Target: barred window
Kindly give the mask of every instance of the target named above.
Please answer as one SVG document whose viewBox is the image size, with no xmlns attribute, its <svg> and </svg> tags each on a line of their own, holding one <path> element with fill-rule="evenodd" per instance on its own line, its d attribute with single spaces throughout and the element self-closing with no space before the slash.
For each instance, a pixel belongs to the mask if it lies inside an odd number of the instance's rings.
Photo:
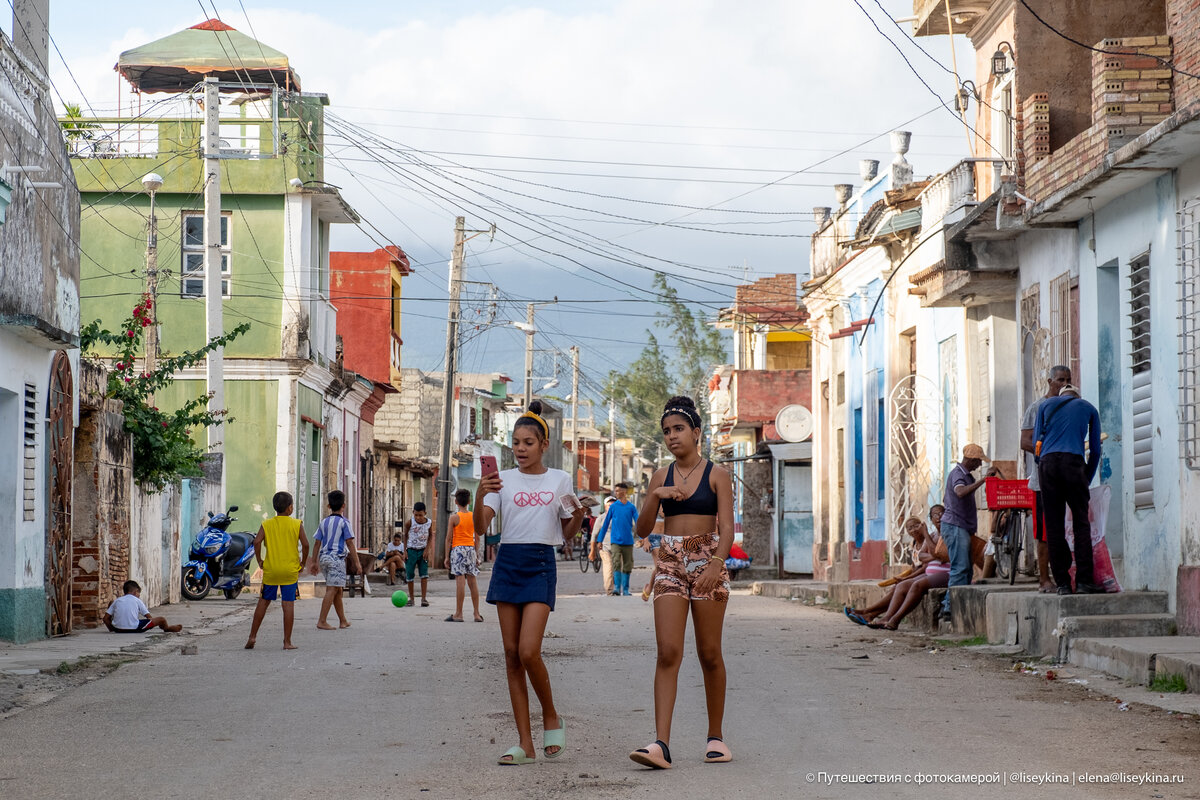
<svg viewBox="0 0 1200 800">
<path fill-rule="evenodd" d="M 1178 213 L 1177 231 L 1180 338 L 1179 342 L 1180 428 L 1182 458 L 1190 469 L 1200 470 L 1200 197 L 1182 205 Z"/>
</svg>

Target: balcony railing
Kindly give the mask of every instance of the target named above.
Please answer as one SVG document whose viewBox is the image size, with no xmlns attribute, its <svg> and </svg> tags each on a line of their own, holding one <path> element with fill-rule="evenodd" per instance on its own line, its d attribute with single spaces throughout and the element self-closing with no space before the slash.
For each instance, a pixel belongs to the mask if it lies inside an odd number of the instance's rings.
<svg viewBox="0 0 1200 800">
<path fill-rule="evenodd" d="M 64 130 L 70 155 L 75 158 L 155 158 L 162 154 L 199 150 L 201 141 L 201 124 L 198 118 L 172 118 L 146 122 L 117 117 L 63 118 Z M 257 158 L 277 153 L 278 122 L 271 119 L 239 119 L 220 122 L 220 148 L 225 158 Z"/>
<path fill-rule="evenodd" d="M 1000 159 L 989 159 L 969 158 L 961 161 L 934 179 L 921 193 L 922 234 L 956 222 L 964 216 L 967 210 L 978 202 L 977 189 L 978 185 L 977 170 L 992 170 L 996 176 L 994 184 L 999 186 L 999 176 L 1007 162 Z"/>
</svg>

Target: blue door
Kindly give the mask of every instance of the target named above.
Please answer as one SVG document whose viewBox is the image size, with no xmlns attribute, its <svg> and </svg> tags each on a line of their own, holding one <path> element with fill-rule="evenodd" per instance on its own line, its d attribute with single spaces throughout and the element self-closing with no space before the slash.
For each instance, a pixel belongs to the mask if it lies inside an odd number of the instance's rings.
<svg viewBox="0 0 1200 800">
<path fill-rule="evenodd" d="M 854 500 L 854 539 L 856 547 L 862 547 L 864 538 L 864 447 L 862 425 L 863 420 L 862 407 L 854 408 L 854 462 L 853 485 L 852 489 Z"/>
</svg>

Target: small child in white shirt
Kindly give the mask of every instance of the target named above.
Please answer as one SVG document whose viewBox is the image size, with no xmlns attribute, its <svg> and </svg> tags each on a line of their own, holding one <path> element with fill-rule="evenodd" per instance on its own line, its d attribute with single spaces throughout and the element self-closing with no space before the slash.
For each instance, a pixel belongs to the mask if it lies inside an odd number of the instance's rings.
<svg viewBox="0 0 1200 800">
<path fill-rule="evenodd" d="M 404 571 L 406 563 L 406 551 L 403 541 L 403 532 L 398 530 L 394 533 L 392 542 L 388 543 L 384 552 L 384 567 L 388 573 L 387 585 L 395 585 L 397 570 Z"/>
<path fill-rule="evenodd" d="M 149 610 L 140 598 L 141 587 L 136 581 L 128 580 L 123 584 L 123 595 L 112 602 L 103 616 L 104 625 L 113 633 L 137 633 L 156 627 L 168 632 L 178 632 L 182 630 L 182 625 L 169 625 L 164 617 L 151 617 Z"/>
</svg>

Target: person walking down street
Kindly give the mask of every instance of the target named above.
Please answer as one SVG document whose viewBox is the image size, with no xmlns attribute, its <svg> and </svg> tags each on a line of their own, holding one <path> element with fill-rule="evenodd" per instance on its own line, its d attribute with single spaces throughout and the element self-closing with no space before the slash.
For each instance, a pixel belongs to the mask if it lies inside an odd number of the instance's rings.
<svg viewBox="0 0 1200 800">
<path fill-rule="evenodd" d="M 601 563 L 601 573 L 605 596 L 614 594 L 615 585 L 610 546 L 610 542 L 605 542 L 597 548 L 594 536 L 589 549 L 589 557 L 594 561 L 598 553 Z M 593 531 L 597 531 L 603 526 L 608 515 L 608 511 L 617 500 L 612 495 L 605 497 L 602 515 L 593 522 Z"/>
<path fill-rule="evenodd" d="M 1068 506 L 1072 514 L 1074 540 L 1075 590 L 1081 593 L 1103 593 L 1107 590 L 1094 580 L 1093 558 L 1089 512 L 1089 487 L 1099 465 L 1101 456 L 1100 422 L 1097 408 L 1081 397 L 1077 387 L 1066 385 L 1061 388 L 1057 397 L 1044 401 L 1039 409 L 1035 427 L 1035 450 L 1045 508 L 1045 515 L 1051 568 L 1058 594 L 1073 594 L 1070 573 L 1072 554 L 1065 537 L 1065 511 Z"/>
<path fill-rule="evenodd" d="M 467 510 L 471 499 L 470 490 L 460 489 L 454 494 L 457 510 L 448 520 L 445 566 L 456 579 L 456 611 L 444 620 L 448 622 L 463 622 L 463 608 L 465 596 L 465 587 L 469 587 L 475 622 L 484 622 L 479 609 L 479 594 L 477 581 L 479 560 L 479 547 L 486 532 L 487 525 L 483 526 L 483 533 L 478 532 L 471 511 Z"/>
<path fill-rule="evenodd" d="M 542 405 L 535 399 L 513 426 L 512 449 L 518 468 L 483 474 L 476 492 L 475 532 L 482 536 L 498 512 L 504 517 L 501 540 L 488 589 L 487 602 L 496 606 L 502 637 L 508 687 L 519 743 L 498 757 L 499 765 L 531 764 L 537 759 L 531 731 L 528 689 L 531 684 L 541 706 L 543 727 L 542 752 L 548 760 L 561 756 L 566 745 L 566 724 L 555 707 L 549 673 L 541 653 L 546 624 L 555 604 L 557 580 L 556 547 L 577 534 L 585 511 L 581 505 L 568 512 L 561 499 L 574 493 L 570 476 L 565 471 L 546 467 L 542 461 L 549 444 L 548 426 L 541 415 Z"/>
<path fill-rule="evenodd" d="M 982 478 L 975 480 L 972 473 L 988 460 L 984 450 L 977 444 L 971 443 L 964 447 L 962 460 L 952 469 L 946 481 L 940 532 L 946 543 L 950 561 L 949 587 L 971 584 L 972 568 L 970 541 L 977 529 L 977 511 L 974 493 L 988 478 L 999 473 L 994 467 L 988 469 Z M 939 619 L 948 623 L 951 619 L 950 594 L 948 590 L 944 596 Z"/>
<path fill-rule="evenodd" d="M 1045 527 L 1044 500 L 1041 493 L 1037 462 L 1033 460 L 1035 449 L 1034 431 L 1038 410 L 1045 400 L 1058 396 L 1060 389 L 1071 382 L 1071 373 L 1069 367 L 1058 365 L 1050 368 L 1046 375 L 1046 391 L 1043 397 L 1038 398 L 1028 406 L 1022 418 L 1020 447 L 1023 451 L 1029 454 L 1028 487 L 1034 494 L 1034 510 L 1037 566 L 1039 577 L 1039 591 L 1043 593 L 1053 592 L 1056 587 L 1050 577 L 1049 566 L 1050 560 Z"/>
<path fill-rule="evenodd" d="M 429 539 L 435 535 L 434 521 L 428 517 L 426 505 L 422 502 L 416 502 L 413 507 L 413 515 L 405 524 L 406 553 L 405 574 L 410 606 L 415 605 L 414 580 L 419 570 L 421 583 L 421 606 L 426 608 L 430 605 L 427 599 L 428 573 L 428 561 L 425 554 Z"/>
<path fill-rule="evenodd" d="M 637 535 L 644 539 L 652 533 L 660 508 L 665 519 L 664 532 L 658 552 L 653 608 L 657 650 L 657 659 L 653 683 L 656 741 L 629 753 L 632 761 L 659 770 L 673 766 L 669 745 L 688 616 L 692 616 L 697 654 L 702 672 L 708 720 L 707 742 L 703 749 L 705 763 L 729 762 L 733 755 L 724 740 L 723 725 L 727 676 L 721 646 L 724 619 L 730 593 L 725 561 L 734 542 L 732 484 L 729 472 L 702 457 L 699 450 L 702 422 L 693 400 L 679 395 L 668 400 L 661 419 L 664 441 L 675 460 L 670 466 L 657 470 L 651 479 L 638 520 Z"/>
<path fill-rule="evenodd" d="M 316 627 L 321 630 L 336 630 L 326 621 L 331 607 L 335 610 L 339 620 L 339 628 L 349 628 L 351 624 L 345 615 L 343 603 L 344 589 L 347 583 L 347 573 L 357 574 L 360 566 L 354 543 L 355 538 L 348 522 L 343 515 L 345 496 L 339 489 L 329 492 L 327 500 L 330 514 L 321 521 L 314 536 L 314 548 L 309 568 L 311 574 L 316 575 L 319 568 L 325 579 L 325 590 Z"/>
<path fill-rule="evenodd" d="M 638 518 L 638 513 L 635 505 L 627 500 L 629 485 L 621 481 L 615 487 L 615 501 L 608 509 L 601 527 L 593 542 L 590 555 L 594 560 L 599 545 L 603 543 L 610 530 L 611 553 L 614 584 L 613 595 L 631 596 L 630 585 L 630 578 L 633 568 L 633 530 Z"/>
</svg>

